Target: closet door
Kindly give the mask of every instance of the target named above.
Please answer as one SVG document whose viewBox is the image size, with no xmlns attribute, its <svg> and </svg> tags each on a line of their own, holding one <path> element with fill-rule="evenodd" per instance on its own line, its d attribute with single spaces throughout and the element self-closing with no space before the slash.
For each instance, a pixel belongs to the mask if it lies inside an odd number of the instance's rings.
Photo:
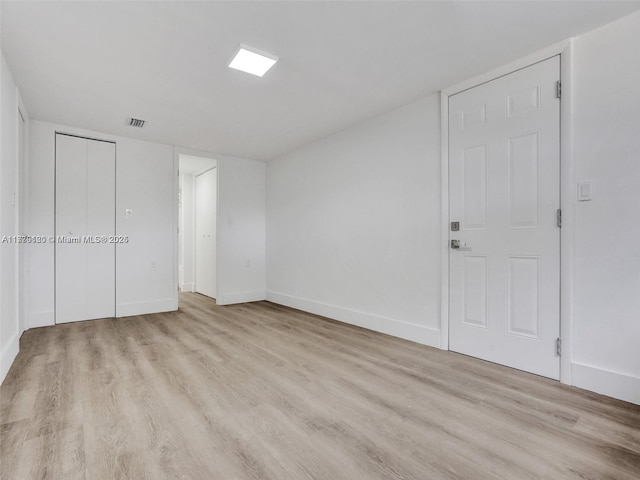
<svg viewBox="0 0 640 480">
<path fill-rule="evenodd" d="M 109 237 L 115 234 L 115 143 L 56 134 L 56 163 L 55 228 L 56 234 L 55 277 L 56 323 L 62 323 L 115 316 L 115 244 L 109 242 Z"/>
</svg>

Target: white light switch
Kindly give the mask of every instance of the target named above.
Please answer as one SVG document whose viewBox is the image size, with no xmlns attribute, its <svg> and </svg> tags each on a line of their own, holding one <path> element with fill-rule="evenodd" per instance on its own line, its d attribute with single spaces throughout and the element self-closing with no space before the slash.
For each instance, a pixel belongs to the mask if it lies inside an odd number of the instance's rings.
<svg viewBox="0 0 640 480">
<path fill-rule="evenodd" d="M 578 183 L 578 201 L 592 201 L 592 181 L 583 181 Z"/>
</svg>

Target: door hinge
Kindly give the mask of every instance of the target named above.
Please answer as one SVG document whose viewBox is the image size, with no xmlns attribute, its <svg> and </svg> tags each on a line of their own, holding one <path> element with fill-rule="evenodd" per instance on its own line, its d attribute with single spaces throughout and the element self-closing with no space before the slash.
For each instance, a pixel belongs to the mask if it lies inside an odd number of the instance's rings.
<svg viewBox="0 0 640 480">
<path fill-rule="evenodd" d="M 556 354 L 557 356 L 561 356 L 561 349 L 562 351 L 561 344 L 561 339 L 559 336 L 556 340 Z"/>
<path fill-rule="evenodd" d="M 558 227 L 562 227 L 562 211 L 561 209 L 557 209 L 557 217 L 556 215 L 557 225 Z"/>
<path fill-rule="evenodd" d="M 562 85 L 561 81 L 557 81 L 556 84 L 556 96 L 559 100 L 561 98 L 562 90 Z"/>
</svg>

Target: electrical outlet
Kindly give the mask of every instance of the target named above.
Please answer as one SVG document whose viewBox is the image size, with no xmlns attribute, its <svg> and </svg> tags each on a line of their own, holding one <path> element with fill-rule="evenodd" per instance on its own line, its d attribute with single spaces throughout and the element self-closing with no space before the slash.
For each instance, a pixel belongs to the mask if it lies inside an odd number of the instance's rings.
<svg viewBox="0 0 640 480">
<path fill-rule="evenodd" d="M 251 261 L 252 260 L 248 259 L 246 261 L 246 266 L 247 268 L 251 268 Z"/>
<path fill-rule="evenodd" d="M 156 271 L 157 269 L 157 265 L 155 260 L 152 260 L 150 263 L 150 267 L 151 271 Z"/>
</svg>

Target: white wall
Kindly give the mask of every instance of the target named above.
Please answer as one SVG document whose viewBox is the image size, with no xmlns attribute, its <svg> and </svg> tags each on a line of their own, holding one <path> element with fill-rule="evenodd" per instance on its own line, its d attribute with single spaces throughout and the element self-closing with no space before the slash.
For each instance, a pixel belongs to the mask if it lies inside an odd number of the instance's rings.
<svg viewBox="0 0 640 480">
<path fill-rule="evenodd" d="M 18 235 L 20 185 L 22 180 L 19 173 L 22 169 L 18 163 L 18 97 L 15 82 L 2 54 L 0 65 L 0 228 L 0 237 Z M 19 279 L 17 263 L 19 248 L 16 243 L 0 243 L 0 382 L 4 379 L 19 349 L 20 328 L 18 290 Z"/>
<path fill-rule="evenodd" d="M 217 247 L 217 264 L 218 276 L 217 285 L 218 295 L 216 300 L 219 305 L 265 300 L 265 184 L 266 166 L 264 162 L 221 156 L 216 156 L 218 163 L 218 188 Z"/>
<path fill-rule="evenodd" d="M 267 177 L 267 298 L 272 301 L 430 345 L 439 346 L 440 310 L 440 116 L 439 95 L 433 95 L 326 138 L 269 163 Z"/>
<path fill-rule="evenodd" d="M 116 316 L 125 316 L 174 310 L 178 309 L 177 296 L 177 266 L 174 262 L 174 249 L 177 243 L 177 193 L 177 167 L 174 163 L 173 146 L 164 145 L 123 138 L 117 138 L 116 173 L 116 230 L 118 235 L 129 236 L 129 242 L 118 246 L 116 252 Z M 127 209 L 134 213 L 128 221 L 124 216 Z"/>
<path fill-rule="evenodd" d="M 577 38 L 574 45 L 573 123 L 574 137 L 574 168 L 576 181 L 593 180 L 593 201 L 575 203 L 575 248 L 572 382 L 579 386 L 640 403 L 640 247 L 640 103 L 640 12 Z"/>
<path fill-rule="evenodd" d="M 32 121 L 30 131 L 30 153 L 28 165 L 26 219 L 26 234 L 52 236 L 54 232 L 54 183 L 55 135 L 56 131 L 115 141 L 117 158 L 116 199 L 116 233 L 130 237 L 129 243 L 118 246 L 116 258 L 117 296 L 116 314 L 123 316 L 177 309 L 177 267 L 174 263 L 174 252 L 177 242 L 174 215 L 178 205 L 174 203 L 177 173 L 174 163 L 172 146 L 151 143 L 38 121 Z M 54 244 L 28 245 L 25 254 L 25 313 L 28 328 L 54 324 Z M 133 215 L 128 221 L 125 217 L 125 209 L 132 209 Z"/>
<path fill-rule="evenodd" d="M 53 158 L 55 149 L 54 136 L 49 124 L 32 120 L 29 137 L 30 153 L 27 163 L 27 172 L 25 182 L 25 206 L 24 233 L 28 235 L 53 235 L 54 229 L 54 165 Z M 50 325 L 54 324 L 54 245 L 50 242 L 25 246 L 24 279 L 25 322 L 27 328 Z"/>
</svg>

